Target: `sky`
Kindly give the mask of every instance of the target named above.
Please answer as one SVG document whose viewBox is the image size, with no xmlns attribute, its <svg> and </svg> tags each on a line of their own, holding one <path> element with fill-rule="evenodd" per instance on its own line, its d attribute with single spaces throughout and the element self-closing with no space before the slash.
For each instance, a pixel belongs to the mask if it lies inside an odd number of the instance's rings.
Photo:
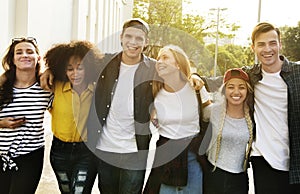
<svg viewBox="0 0 300 194">
<path fill-rule="evenodd" d="M 196 13 L 207 18 L 210 8 L 226 8 L 228 9 L 220 12 L 220 18 L 223 17 L 229 22 L 233 22 L 242 27 L 238 31 L 234 44 L 249 45 L 249 41 L 248 38 L 250 38 L 253 27 L 257 24 L 258 20 L 258 14 L 259 0 L 191 0 L 192 4 L 189 6 L 184 7 L 184 9 L 190 9 L 194 13 Z M 299 8 L 297 5 L 297 0 L 286 0 L 282 1 L 278 0 L 261 0 L 261 7 L 260 22 L 265 21 L 269 22 L 278 27 L 286 26 L 296 26 L 300 20 Z M 214 12 L 217 14 L 217 11 Z"/>
</svg>

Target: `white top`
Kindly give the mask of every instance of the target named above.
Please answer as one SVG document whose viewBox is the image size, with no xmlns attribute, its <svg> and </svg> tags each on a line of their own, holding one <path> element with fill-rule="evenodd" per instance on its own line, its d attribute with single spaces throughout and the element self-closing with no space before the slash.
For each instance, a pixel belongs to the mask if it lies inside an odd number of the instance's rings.
<svg viewBox="0 0 300 194">
<path fill-rule="evenodd" d="M 183 88 L 176 92 L 171 93 L 166 91 L 165 89 L 161 89 L 158 93 L 155 99 L 154 104 L 156 110 L 157 116 L 159 123 L 159 127 L 158 131 L 161 136 L 171 139 L 178 139 L 192 136 L 198 133 L 200 129 L 199 124 L 198 102 L 196 96 L 195 91 L 188 82 Z M 202 102 L 206 102 L 209 98 L 208 94 L 204 86 L 200 92 Z"/>
<path fill-rule="evenodd" d="M 287 86 L 286 84 L 279 74 L 279 72 L 275 73 L 267 73 L 264 71 L 262 71 L 263 79 L 254 87 L 255 100 L 254 109 L 255 107 L 254 117 L 256 124 L 256 140 L 254 141 L 252 146 L 253 150 L 251 154 L 253 156 L 263 156 L 268 163 L 274 168 L 279 170 L 288 171 L 289 167 L 289 138 L 287 116 Z"/>
<path fill-rule="evenodd" d="M 112 101 L 109 113 L 106 120 L 106 125 L 103 126 L 103 130 L 101 134 L 100 133 L 100 138 L 97 144 L 97 149 L 104 151 L 118 153 L 127 153 L 138 152 L 135 138 L 134 115 L 133 93 L 134 87 L 134 76 L 137 69 L 139 65 L 128 65 L 121 63 L 120 67 L 120 71 L 118 81 Z"/>
</svg>

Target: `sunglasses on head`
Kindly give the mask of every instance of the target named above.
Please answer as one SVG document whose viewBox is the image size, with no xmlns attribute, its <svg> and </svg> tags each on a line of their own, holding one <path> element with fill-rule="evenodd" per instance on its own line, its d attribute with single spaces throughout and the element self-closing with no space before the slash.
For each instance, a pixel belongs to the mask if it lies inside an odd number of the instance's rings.
<svg viewBox="0 0 300 194">
<path fill-rule="evenodd" d="M 36 38 L 32 37 L 22 37 L 18 38 L 14 38 L 12 39 L 12 43 L 25 41 L 29 41 L 35 44 L 36 45 L 37 45 L 37 41 Z"/>
</svg>

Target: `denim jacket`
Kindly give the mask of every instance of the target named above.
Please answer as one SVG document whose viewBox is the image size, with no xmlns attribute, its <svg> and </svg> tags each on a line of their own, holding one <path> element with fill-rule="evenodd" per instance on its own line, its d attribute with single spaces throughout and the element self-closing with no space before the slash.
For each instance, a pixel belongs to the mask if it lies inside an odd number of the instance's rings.
<svg viewBox="0 0 300 194">
<path fill-rule="evenodd" d="M 288 91 L 288 121 L 290 149 L 290 157 L 289 178 L 290 184 L 300 184 L 300 141 L 300 65 L 296 63 L 288 61 L 284 56 L 280 56 L 280 58 L 283 62 L 282 68 L 280 74 L 284 81 L 287 85 Z M 250 67 L 244 67 L 244 69 L 248 74 L 250 78 L 250 82 L 253 88 L 262 78 L 261 67 L 260 63 Z"/>
</svg>

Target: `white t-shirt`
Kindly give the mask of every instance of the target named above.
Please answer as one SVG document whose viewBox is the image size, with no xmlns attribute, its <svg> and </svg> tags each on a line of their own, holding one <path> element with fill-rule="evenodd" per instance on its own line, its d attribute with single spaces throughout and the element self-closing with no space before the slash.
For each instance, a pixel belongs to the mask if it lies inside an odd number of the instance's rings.
<svg viewBox="0 0 300 194">
<path fill-rule="evenodd" d="M 286 84 L 279 74 L 281 72 L 273 73 L 268 73 L 262 70 L 263 79 L 254 87 L 255 100 L 254 109 L 255 107 L 254 117 L 256 124 L 256 139 L 252 145 L 253 150 L 251 154 L 253 156 L 263 156 L 268 163 L 274 168 L 279 170 L 288 171 L 289 167 L 289 138 L 287 116 L 287 86 Z"/>
<path fill-rule="evenodd" d="M 103 131 L 100 135 L 100 138 L 97 144 L 97 149 L 104 151 L 118 153 L 129 153 L 138 152 L 135 138 L 134 115 L 133 93 L 134 87 L 134 76 L 137 69 L 139 65 L 128 65 L 121 63 L 120 67 L 120 71 L 118 81 L 112 101 L 109 113 L 107 117 L 106 123 L 103 127 Z"/>
<path fill-rule="evenodd" d="M 198 133 L 200 129 L 199 124 L 198 102 L 196 96 L 195 91 L 188 82 L 183 88 L 178 91 L 173 93 L 169 92 L 162 88 L 159 92 L 155 98 L 154 105 L 156 110 L 157 116 L 159 123 L 159 127 L 158 131 L 160 135 L 170 139 L 178 139 L 192 136 Z M 204 86 L 200 91 L 202 102 L 206 102 L 209 98 L 208 94 Z"/>
</svg>

